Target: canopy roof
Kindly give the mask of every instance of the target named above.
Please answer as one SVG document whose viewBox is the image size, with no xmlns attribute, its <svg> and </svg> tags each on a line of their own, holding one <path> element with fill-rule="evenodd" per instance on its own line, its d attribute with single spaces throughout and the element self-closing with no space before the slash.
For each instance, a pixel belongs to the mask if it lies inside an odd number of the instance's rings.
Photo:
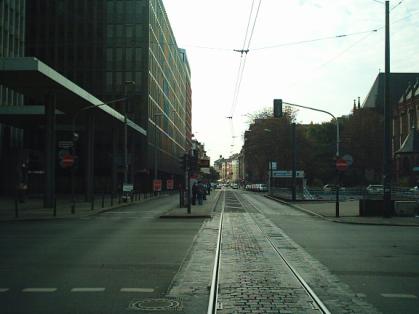
<svg viewBox="0 0 419 314">
<path fill-rule="evenodd" d="M 40 103 L 44 102 L 44 97 L 49 94 L 54 94 L 56 97 L 56 107 L 59 113 L 73 114 L 84 108 L 91 106 L 97 106 L 97 110 L 104 112 L 107 115 L 124 123 L 124 116 L 117 111 L 89 93 L 41 61 L 34 57 L 14 57 L 12 58 L 0 58 L 0 84 L 8 87 L 22 94 L 35 100 Z M 0 115 L 3 121 L 8 120 L 13 121 L 13 119 L 19 120 L 32 119 L 37 115 L 44 114 L 39 109 L 29 108 L 35 106 L 21 106 L 21 109 L 15 109 L 11 110 L 7 107 L 0 107 Z M 127 123 L 129 127 L 141 134 L 146 135 L 147 133 L 144 129 L 132 121 L 128 119 Z M 14 111 L 14 118 L 10 115 Z M 7 114 L 8 118 L 4 118 Z"/>
</svg>

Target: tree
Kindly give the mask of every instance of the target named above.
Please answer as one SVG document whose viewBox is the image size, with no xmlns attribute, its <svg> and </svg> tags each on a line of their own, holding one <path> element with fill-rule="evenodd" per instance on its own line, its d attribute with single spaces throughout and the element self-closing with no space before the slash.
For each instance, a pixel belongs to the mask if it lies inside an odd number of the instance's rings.
<svg viewBox="0 0 419 314">
<path fill-rule="evenodd" d="M 370 182 L 380 182 L 381 178 L 383 162 L 383 145 L 384 123 L 383 115 L 375 110 L 365 108 L 355 110 L 353 114 L 344 124 L 342 135 L 343 142 L 342 149 L 353 156 L 354 162 L 348 175 L 348 180 L 351 180 L 353 184 L 366 184 Z"/>
</svg>

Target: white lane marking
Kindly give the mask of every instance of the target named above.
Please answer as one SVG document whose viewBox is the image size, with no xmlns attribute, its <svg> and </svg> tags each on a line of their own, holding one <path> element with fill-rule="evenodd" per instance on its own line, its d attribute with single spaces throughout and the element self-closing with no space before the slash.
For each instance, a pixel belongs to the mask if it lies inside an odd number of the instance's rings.
<svg viewBox="0 0 419 314">
<path fill-rule="evenodd" d="M 54 292 L 58 289 L 56 288 L 24 288 L 23 290 L 22 288 L 22 292 L 48 292 L 46 293 L 50 292 Z"/>
<path fill-rule="evenodd" d="M 101 214 L 131 214 L 135 212 L 131 211 L 121 211 L 119 212 L 105 212 Z"/>
<path fill-rule="evenodd" d="M 388 298 L 398 298 L 413 299 L 417 299 L 417 296 L 412 294 L 407 294 L 389 293 L 382 293 L 381 296 Z"/>
<path fill-rule="evenodd" d="M 9 288 L 0 288 L 0 292 L 5 292 L 9 291 Z"/>
<path fill-rule="evenodd" d="M 105 288 L 101 288 L 88 287 L 84 288 L 75 288 L 71 289 L 71 292 L 101 292 L 105 291 Z"/>
<path fill-rule="evenodd" d="M 149 293 L 154 292 L 154 289 L 150 288 L 122 288 L 121 287 L 120 292 L 144 292 Z"/>
</svg>

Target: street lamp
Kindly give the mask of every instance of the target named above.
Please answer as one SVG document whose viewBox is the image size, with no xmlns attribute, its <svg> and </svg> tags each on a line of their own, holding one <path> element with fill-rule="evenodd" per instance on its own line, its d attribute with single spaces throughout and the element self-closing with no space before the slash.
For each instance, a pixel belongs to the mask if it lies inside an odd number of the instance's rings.
<svg viewBox="0 0 419 314">
<path fill-rule="evenodd" d="M 128 174 L 128 122 L 127 124 L 128 119 L 127 115 L 128 109 L 128 103 L 129 99 L 128 94 L 128 85 L 136 86 L 135 85 L 135 81 L 125 81 L 124 84 L 125 97 L 124 114 L 124 177 L 123 188 L 122 192 L 132 192 L 133 186 L 129 185 Z M 125 195 L 124 200 L 128 202 L 128 199 Z"/>
<path fill-rule="evenodd" d="M 158 156 L 158 150 L 157 131 L 157 117 L 161 117 L 162 115 L 162 113 L 156 113 L 153 115 L 154 125 L 154 131 L 155 129 L 154 136 L 154 180 L 157 180 L 158 178 Z M 154 194 L 157 195 L 157 191 L 154 191 Z"/>
<path fill-rule="evenodd" d="M 74 159 L 76 155 L 76 149 L 75 145 L 79 138 L 79 134 L 76 131 L 76 121 L 80 113 L 92 109 L 118 102 L 125 100 L 126 100 L 126 97 L 117 99 L 104 103 L 102 103 L 95 105 L 88 106 L 81 109 L 74 114 L 72 121 L 72 154 Z M 74 214 L 75 212 L 75 166 L 73 163 L 71 174 L 71 186 L 72 200 L 71 213 Z"/>
</svg>

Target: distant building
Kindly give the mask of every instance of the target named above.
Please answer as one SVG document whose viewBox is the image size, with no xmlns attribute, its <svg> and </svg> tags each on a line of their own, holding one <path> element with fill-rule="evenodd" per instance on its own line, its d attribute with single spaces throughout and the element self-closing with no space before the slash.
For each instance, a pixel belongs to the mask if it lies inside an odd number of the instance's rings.
<svg viewBox="0 0 419 314">
<path fill-rule="evenodd" d="M 415 82 L 410 84 L 406 89 L 393 111 L 393 151 L 395 152 L 396 168 L 396 176 L 398 181 L 403 180 L 410 185 L 415 185 L 419 184 L 419 79 Z"/>
<path fill-rule="evenodd" d="M 25 0 L 2 0 L 0 3 L 0 58 L 5 57 L 23 57 L 25 52 Z M 23 143 L 23 129 L 6 124 L 0 122 L 0 193 L 9 192 L 14 189 L 14 179 L 16 175 L 15 171 L 18 160 L 23 158 L 21 150 Z M 19 106 L 23 105 L 23 96 L 8 88 L 0 85 L 0 107 Z"/>
<path fill-rule="evenodd" d="M 411 83 L 415 82 L 419 77 L 419 73 L 391 73 L 389 78 L 390 82 L 390 104 L 396 105 L 400 98 L 405 91 L 407 87 Z M 385 73 L 379 73 L 376 78 L 369 92 L 362 105 L 363 108 L 375 108 L 379 110 L 383 110 L 384 106 L 384 83 Z"/>
</svg>

